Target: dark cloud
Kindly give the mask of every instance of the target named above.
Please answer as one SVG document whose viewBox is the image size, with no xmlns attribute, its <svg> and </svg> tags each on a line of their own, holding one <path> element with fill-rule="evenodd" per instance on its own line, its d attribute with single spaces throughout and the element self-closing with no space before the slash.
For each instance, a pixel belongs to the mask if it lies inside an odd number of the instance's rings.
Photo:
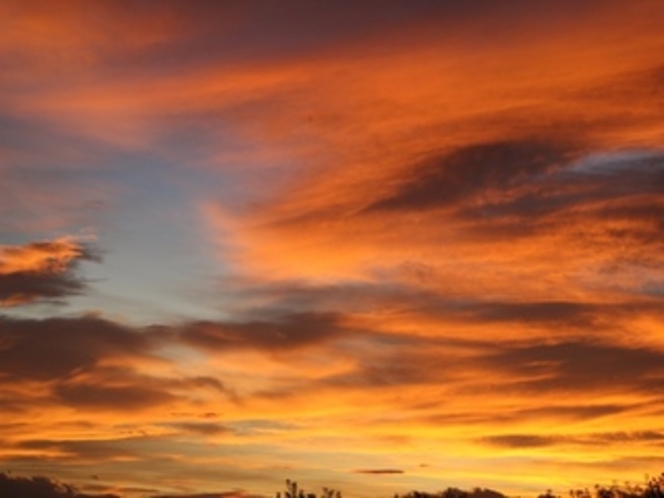
<svg viewBox="0 0 664 498">
<path fill-rule="evenodd" d="M 444 154 L 430 158 L 413 167 L 408 173 L 408 177 L 402 181 L 395 191 L 376 201 L 366 208 L 365 212 L 371 212 L 401 210 L 423 210 L 454 206 L 461 201 L 467 202 L 476 196 L 495 190 L 504 190 L 525 182 L 530 182 L 539 175 L 552 171 L 569 160 L 571 155 L 570 147 L 555 143 L 536 139 L 525 138 L 468 145 Z"/>
<path fill-rule="evenodd" d="M 83 409 L 109 411 L 134 411 L 166 404 L 173 401 L 176 397 L 163 388 L 135 385 L 129 385 L 111 386 L 98 383 L 78 383 L 74 384 L 61 384 L 55 388 L 54 393 L 62 403 Z"/>
<path fill-rule="evenodd" d="M 265 315 L 265 322 L 274 321 L 274 315 L 284 314 L 288 310 L 316 310 L 324 316 L 324 310 L 332 310 L 336 313 L 359 313 L 369 310 L 381 309 L 393 312 L 420 314 L 439 319 L 441 324 L 460 323 L 520 323 L 541 326 L 564 325 L 566 330 L 570 328 L 589 330 L 606 330 L 607 321 L 636 316 L 643 313 L 658 313 L 661 307 L 650 302 L 603 303 L 563 300 L 531 300 L 525 299 L 517 301 L 464 298 L 447 295 L 436 290 L 415 287 L 395 280 L 371 284 L 366 283 L 356 284 L 321 286 L 290 283 L 272 284 L 262 288 L 256 285 L 239 286 L 238 299 L 270 299 L 271 305 L 258 310 L 250 309 L 246 312 L 238 311 L 237 316 Z M 427 279 L 434 281 L 442 277 L 433 273 L 421 277 L 422 283 L 427 284 Z M 649 287 L 643 291 L 656 295 L 657 287 Z M 369 331 L 363 331 L 364 335 L 373 333 Z M 460 343 L 469 338 L 459 339 Z"/>
<path fill-rule="evenodd" d="M 426 385 L 445 383 L 454 392 L 463 396 L 476 396 L 485 391 L 495 394 L 514 392 L 538 395 L 553 392 L 588 392 L 639 393 L 651 396 L 658 393 L 664 378 L 664 354 L 661 350 L 573 340 L 566 342 L 537 344 L 511 343 L 500 344 L 493 340 L 462 344 L 447 344 L 434 338 L 423 338 L 380 343 L 373 337 L 369 340 L 373 347 L 370 353 L 359 355 L 353 369 L 327 377 L 318 382 L 333 388 L 377 389 L 393 386 Z M 523 412 L 494 414 L 468 413 L 477 423 L 503 421 L 521 421 L 531 418 L 539 419 L 556 416 L 556 408 L 561 403 L 555 403 L 548 407 L 529 408 Z M 619 405 L 562 407 L 560 412 L 567 419 L 585 419 L 618 413 L 636 407 L 627 404 Z M 476 370 L 493 373 L 501 381 L 492 381 L 493 375 L 478 383 L 467 384 L 467 372 Z M 428 422 L 435 423 L 450 422 L 448 414 L 434 415 Z"/>
<path fill-rule="evenodd" d="M 141 374 L 140 363 L 132 367 L 121 367 L 99 366 L 89 371 L 85 380 L 75 378 L 69 379 L 60 379 L 53 387 L 53 394 L 59 402 L 84 409 L 108 411 L 133 411 L 167 404 L 177 399 L 184 399 L 193 392 L 204 390 L 217 397 L 221 396 L 233 402 L 240 402 L 237 394 L 216 378 L 199 376 L 195 377 L 160 377 Z"/>
<path fill-rule="evenodd" d="M 418 338 L 410 336 L 376 336 L 371 337 L 367 342 L 367 354 L 361 355 L 354 354 L 357 361 L 354 369 L 327 377 L 323 382 L 327 385 L 337 388 L 376 389 L 393 386 L 425 384 L 438 384 L 443 378 L 452 385 L 470 364 L 462 353 L 469 351 L 481 352 L 487 348 L 487 344 L 461 341 L 432 338 Z M 354 350 L 355 344 L 349 347 Z"/>
<path fill-rule="evenodd" d="M 511 414 L 512 420 L 522 422 L 547 417 L 554 417 L 558 420 L 565 420 L 574 421 L 589 420 L 618 414 L 627 412 L 639 406 L 627 404 L 598 404 L 576 405 L 560 405 L 552 404 L 551 406 L 530 408 L 517 410 Z"/>
<path fill-rule="evenodd" d="M 509 435 L 493 436 L 481 439 L 482 441 L 491 445 L 494 446 L 510 448 L 532 448 L 550 446 L 559 442 L 559 439 L 545 436 L 531 435 L 522 435 Z"/>
<path fill-rule="evenodd" d="M 164 405 L 191 393 L 205 390 L 236 403 L 241 400 L 233 388 L 218 378 L 209 376 L 197 376 L 153 377 L 140 374 L 138 369 L 141 361 L 158 359 L 158 348 L 166 344 L 187 344 L 213 351 L 224 351 L 239 348 L 250 348 L 267 351 L 287 350 L 306 346 L 346 334 L 345 330 L 337 324 L 338 318 L 333 315 L 291 315 L 271 321 L 240 323 L 200 322 L 177 328 L 167 326 L 142 328 L 125 327 L 114 322 L 91 316 L 37 320 L 18 318 L 0 317 L 0 380 L 4 381 L 5 399 L 2 404 L 8 409 L 19 412 L 25 403 L 33 407 L 35 403 L 57 403 L 85 410 L 128 412 Z M 26 398 L 18 391 L 7 390 L 9 386 L 29 381 L 48 382 L 49 394 L 39 400 Z M 210 424 L 188 424 L 177 428 L 193 433 L 208 434 L 224 432 L 224 428 Z M 105 360 L 118 358 L 132 361 L 124 366 L 111 366 Z"/>
<path fill-rule="evenodd" d="M 444 301 L 438 308 L 448 315 L 453 320 L 459 320 L 463 322 L 488 323 L 510 322 L 544 326 L 549 327 L 557 325 L 582 330 L 586 333 L 595 331 L 604 332 L 612 327 L 616 327 L 620 319 L 627 319 L 645 315 L 658 315 L 662 312 L 659 303 L 627 300 L 621 303 L 597 303 L 565 301 L 523 301 L 519 302 L 501 301 L 483 301 L 449 302 L 446 309 Z"/>
<path fill-rule="evenodd" d="M 639 406 L 623 405 L 618 404 L 612 405 L 560 405 L 552 403 L 549 406 L 511 410 L 505 409 L 496 412 L 468 411 L 449 413 L 444 412 L 417 418 L 418 421 L 439 426 L 450 426 L 451 424 L 467 426 L 475 424 L 483 426 L 489 424 L 496 426 L 529 423 L 542 420 L 552 420 L 570 422 L 591 420 L 627 412 Z M 440 407 L 438 402 L 418 408 L 429 410 Z"/>
<path fill-rule="evenodd" d="M 131 357 L 146 356 L 154 346 L 154 337 L 147 333 L 141 333 L 106 320 L 90 316 L 75 318 L 55 318 L 36 320 L 0 317 L 0 364 L 0 377 L 17 380 L 30 379 L 44 381 L 64 378 L 75 373 L 93 369 L 101 359 L 116 356 Z M 76 397 L 75 390 L 71 395 Z"/>
<path fill-rule="evenodd" d="M 404 474 L 405 472 L 399 469 L 360 469 L 352 471 L 355 473 L 364 474 L 382 475 L 393 474 Z"/>
<path fill-rule="evenodd" d="M 222 424 L 214 423 L 188 422 L 179 422 L 168 424 L 169 427 L 172 427 L 181 431 L 203 436 L 223 434 L 232 432 L 232 430 Z"/>
<path fill-rule="evenodd" d="M 58 301 L 66 297 L 82 293 L 86 288 L 86 282 L 75 274 L 75 271 L 80 261 L 100 261 L 100 256 L 93 248 L 71 241 L 56 240 L 30 243 L 24 246 L 8 246 L 0 247 L 0 305 L 11 306 L 30 303 L 40 300 Z M 35 259 L 32 265 L 30 259 Z M 22 263 L 23 258 L 28 261 Z"/>
<path fill-rule="evenodd" d="M 189 344 L 211 350 L 247 349 L 272 350 L 284 350 L 297 348 L 315 344 L 319 342 L 341 337 L 348 333 L 339 324 L 339 317 L 333 314 L 319 313 L 303 313 L 288 315 L 267 321 L 242 322 L 238 323 L 228 322 L 197 322 L 187 325 L 182 332 L 181 337 L 183 341 Z"/>
<path fill-rule="evenodd" d="M 86 286 L 81 280 L 70 274 L 38 274 L 21 272 L 7 275 L 0 275 L 0 301 L 10 306 L 20 304 L 30 303 L 40 299 L 45 299 L 56 302 L 65 297 L 81 294 Z"/>
<path fill-rule="evenodd" d="M 526 302 L 477 302 L 460 305 L 457 309 L 460 319 L 483 323 L 500 322 L 514 322 L 550 325 L 557 323 L 582 327 L 592 326 L 599 314 L 616 314 L 616 307 L 591 304 L 587 303 L 564 301 L 552 301 Z"/>
<path fill-rule="evenodd" d="M 659 150 L 619 150 L 601 154 L 590 154 L 587 148 L 570 142 L 524 137 L 500 141 L 471 144 L 425 160 L 401 173 L 394 188 L 362 210 L 362 214 L 395 213 L 446 209 L 449 222 L 460 231 L 460 238 L 468 237 L 476 241 L 516 240 L 542 234 L 555 234 L 571 240 L 583 240 L 587 248 L 595 247 L 605 253 L 607 247 L 623 247 L 613 258 L 617 264 L 633 263 L 646 266 L 661 265 L 664 240 L 661 236 L 664 225 L 664 154 Z"/>
<path fill-rule="evenodd" d="M 659 443 L 664 441 L 664 433 L 657 431 L 637 431 L 633 432 L 614 432 L 598 433 L 582 435 L 564 435 L 544 436 L 528 434 L 518 434 L 494 436 L 487 437 L 480 440 L 482 442 L 494 446 L 509 448 L 532 448 L 550 446 L 562 444 L 587 445 L 599 445 L 604 446 L 609 444 L 654 443 Z"/>
<path fill-rule="evenodd" d="M 554 344 L 499 346 L 499 352 L 483 357 L 480 361 L 488 368 L 507 373 L 518 382 L 510 386 L 503 386 L 507 389 L 514 388 L 544 392 L 549 390 L 566 391 L 582 391 L 591 392 L 597 390 L 620 391 L 629 390 L 634 393 L 653 394 L 658 392 L 664 379 L 664 351 L 652 349 L 586 342 L 563 342 Z"/>
<path fill-rule="evenodd" d="M 480 236 L 491 238 L 504 238 L 516 236 L 525 236 L 544 231 L 558 231 L 562 228 L 573 230 L 578 227 L 580 237 L 585 232 L 585 239 L 591 243 L 594 236 L 599 244 L 611 239 L 632 243 L 638 246 L 661 247 L 662 241 L 660 235 L 664 222 L 664 155 L 659 151 L 618 151 L 601 156 L 588 155 L 569 162 L 550 174 L 523 178 L 515 188 L 492 199 L 460 206 L 456 214 L 460 219 L 472 223 L 468 228 Z M 593 227 L 593 232 L 588 232 L 587 226 Z"/>
<path fill-rule="evenodd" d="M 94 316 L 85 316 L 76 318 L 55 318 L 40 320 L 0 317 L 0 379 L 7 388 L 13 384 L 34 381 L 43 382 L 51 394 L 38 402 L 54 402 L 88 410 L 123 411 L 133 411 L 165 404 L 177 398 L 172 392 L 188 392 L 193 389 L 206 388 L 214 389 L 230 396 L 229 392 L 219 380 L 205 377 L 162 379 L 139 374 L 132 365 L 114 367 L 104 364 L 104 360 L 120 358 L 137 362 L 154 358 L 157 346 L 163 343 L 164 337 L 150 330 L 132 329 Z M 19 391 L 8 391 L 8 397 L 20 408 L 25 396 Z M 29 403 L 38 403 L 34 398 Z"/>
</svg>

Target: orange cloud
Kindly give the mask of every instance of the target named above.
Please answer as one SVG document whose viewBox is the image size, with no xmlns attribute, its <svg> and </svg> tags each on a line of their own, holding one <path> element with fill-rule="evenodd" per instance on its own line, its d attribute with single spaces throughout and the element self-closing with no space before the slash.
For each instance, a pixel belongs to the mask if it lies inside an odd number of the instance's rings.
<svg viewBox="0 0 664 498">
<path fill-rule="evenodd" d="M 304 172 L 280 194 L 244 214 L 208 204 L 205 209 L 225 246 L 232 249 L 226 253 L 236 264 L 263 277 L 319 279 L 368 278 L 366 269 L 384 263 L 388 267 L 406 261 L 446 263 L 465 272 L 464 264 L 451 246 L 464 243 L 464 256 L 479 252 L 468 264 L 473 267 L 492 264 L 478 239 L 486 229 L 501 232 L 511 247 L 523 211 L 535 198 L 543 221 L 554 223 L 570 213 L 572 203 L 581 202 L 582 192 L 570 192 L 563 175 L 554 173 L 597 151 L 637 151 L 659 146 L 653 100 L 659 98 L 643 88 L 657 89 L 658 60 L 653 56 L 658 41 L 645 32 L 625 45 L 612 41 L 620 16 L 609 9 L 595 25 L 589 20 L 588 31 L 566 31 L 562 28 L 557 38 L 536 37 L 526 47 L 513 41 L 494 47 L 449 47 L 447 38 L 436 49 L 450 54 L 436 59 L 430 46 L 408 46 L 404 53 L 380 54 L 357 61 L 341 57 L 310 64 L 311 84 L 305 85 L 298 80 L 296 102 L 292 93 L 272 94 L 269 99 L 277 109 L 262 124 L 238 115 L 239 126 L 248 125 L 261 142 L 278 157 L 289 151 L 296 165 Z M 540 245 L 511 250 L 515 270 L 525 256 L 568 242 L 578 234 L 563 234 L 562 226 L 555 233 L 537 233 Z M 483 216 L 484 224 L 458 216 L 451 217 L 442 208 L 454 208 L 454 201 L 477 204 L 465 208 Z M 633 199 L 657 210 L 660 202 L 656 192 L 635 188 Z M 586 189 L 588 202 L 627 200 L 615 191 L 613 199 L 592 197 L 589 174 L 571 188 Z M 434 216 L 413 207 L 437 207 L 439 221 L 434 228 L 427 221 Z M 501 171 L 508 163 L 525 168 L 513 174 Z M 526 183 L 536 178 L 541 198 Z M 599 247 L 606 232 L 593 234 Z M 569 230 L 585 230 L 585 219 Z M 394 207 L 391 212 L 377 213 L 380 207 Z M 596 43 L 596 36 L 606 37 L 607 44 Z M 624 53 L 639 54 L 625 62 Z M 609 173 L 599 176 L 602 188 Z M 410 200 L 411 209 L 397 210 Z M 581 206 L 572 206 L 579 218 Z M 569 211 L 560 204 L 570 200 Z"/>
<path fill-rule="evenodd" d="M 36 242 L 23 246 L 0 246 L 0 274 L 5 275 L 20 272 L 32 272 L 61 273 L 67 270 L 72 261 L 84 256 L 84 250 L 76 240 L 70 237 L 64 237 L 53 241 Z"/>
<path fill-rule="evenodd" d="M 91 249 L 84 246 L 75 238 L 64 237 L 53 241 L 35 242 L 22 246 L 0 246 L 0 302 L 3 307 L 14 306 L 33 302 L 42 299 L 56 300 L 74 294 L 80 293 L 85 287 L 84 282 L 76 278 L 72 273 L 79 261 L 84 260 L 94 260 L 98 258 Z"/>
</svg>

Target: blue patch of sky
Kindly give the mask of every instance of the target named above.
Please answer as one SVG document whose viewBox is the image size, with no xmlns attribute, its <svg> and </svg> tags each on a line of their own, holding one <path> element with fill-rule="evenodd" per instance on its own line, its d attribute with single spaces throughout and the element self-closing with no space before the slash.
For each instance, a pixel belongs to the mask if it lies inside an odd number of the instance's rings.
<svg viewBox="0 0 664 498">
<path fill-rule="evenodd" d="M 600 174 L 620 171 L 639 166 L 647 166 L 651 160 L 662 160 L 664 157 L 664 151 L 660 150 L 644 149 L 627 149 L 623 150 L 606 152 L 597 152 L 586 155 L 574 164 L 569 170 L 580 173 L 591 173 Z"/>
<path fill-rule="evenodd" d="M 62 313 L 78 313 L 90 310 L 123 317 L 136 322 L 161 322 L 167 318 L 202 319 L 225 318 L 224 302 L 231 295 L 222 291 L 220 278 L 233 271 L 221 259 L 218 234 L 213 234 L 201 211 L 202 203 L 219 203 L 232 210 L 245 209 L 288 182 L 296 168 L 284 156 L 263 164 L 264 154 L 254 154 L 261 143 L 250 143 L 234 134 L 220 115 L 193 113 L 159 117 L 157 126 L 160 131 L 143 151 L 125 150 L 41 122 L 0 115 L 0 130 L 7 129 L 13 133 L 10 142 L 0 140 L 0 145 L 12 151 L 7 176 L 0 188 L 13 196 L 0 201 L 5 222 L 0 224 L 0 243 L 16 245 L 68 235 L 96 235 L 95 245 L 102 253 L 103 263 L 83 262 L 81 274 L 90 281 L 91 291 L 69 300 L 70 306 L 55 308 Z M 56 310 L 51 306 L 29 307 L 28 313 L 51 314 Z M 21 193 L 28 194 L 29 200 L 21 199 Z"/>
<path fill-rule="evenodd" d="M 227 271 L 216 252 L 201 216 L 199 202 L 214 189 L 219 192 L 231 188 L 223 179 L 201 170 L 183 168 L 176 164 L 149 157 L 135 156 L 116 168 L 103 173 L 109 182 L 119 188 L 119 194 L 104 213 L 99 230 L 97 244 L 104 253 L 102 264 L 86 264 L 84 275 L 94 281 L 95 292 L 78 301 L 78 305 L 97 307 L 103 311 L 114 311 L 138 321 L 161 321 L 178 317 L 193 319 L 219 317 L 224 298 L 218 290 L 217 279 Z"/>
</svg>

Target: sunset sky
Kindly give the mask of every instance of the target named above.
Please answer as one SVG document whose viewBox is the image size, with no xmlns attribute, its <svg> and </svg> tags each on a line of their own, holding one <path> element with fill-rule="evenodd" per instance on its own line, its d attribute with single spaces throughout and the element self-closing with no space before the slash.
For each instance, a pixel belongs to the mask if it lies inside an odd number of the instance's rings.
<svg viewBox="0 0 664 498">
<path fill-rule="evenodd" d="M 131 498 L 219 493 L 272 496 L 291 477 L 313 492 L 330 485 L 348 497 L 390 498 L 395 492 L 481 486 L 523 496 L 614 480 L 633 482 L 664 471 L 664 3 L 660 0 L 340 0 L 336 1 L 0 0 L 0 470 L 62 479 L 87 492 L 112 492 Z"/>
</svg>

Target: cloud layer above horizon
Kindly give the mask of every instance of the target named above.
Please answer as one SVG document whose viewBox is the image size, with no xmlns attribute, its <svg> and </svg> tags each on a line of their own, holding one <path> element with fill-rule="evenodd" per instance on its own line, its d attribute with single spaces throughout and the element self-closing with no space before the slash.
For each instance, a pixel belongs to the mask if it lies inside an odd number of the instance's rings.
<svg viewBox="0 0 664 498">
<path fill-rule="evenodd" d="M 6 470 L 62 478 L 85 491 L 128 495 L 271 494 L 290 476 L 312 490 L 328 484 L 350 496 L 385 496 L 409 490 L 480 486 L 521 494 L 588 485 L 607 479 L 631 480 L 662 471 L 664 427 L 664 163 L 664 7 L 659 1 L 516 1 L 306 2 L 52 1 L 2 2 L 0 16 L 9 21 L 0 35 L 0 407 L 0 461 Z"/>
</svg>

